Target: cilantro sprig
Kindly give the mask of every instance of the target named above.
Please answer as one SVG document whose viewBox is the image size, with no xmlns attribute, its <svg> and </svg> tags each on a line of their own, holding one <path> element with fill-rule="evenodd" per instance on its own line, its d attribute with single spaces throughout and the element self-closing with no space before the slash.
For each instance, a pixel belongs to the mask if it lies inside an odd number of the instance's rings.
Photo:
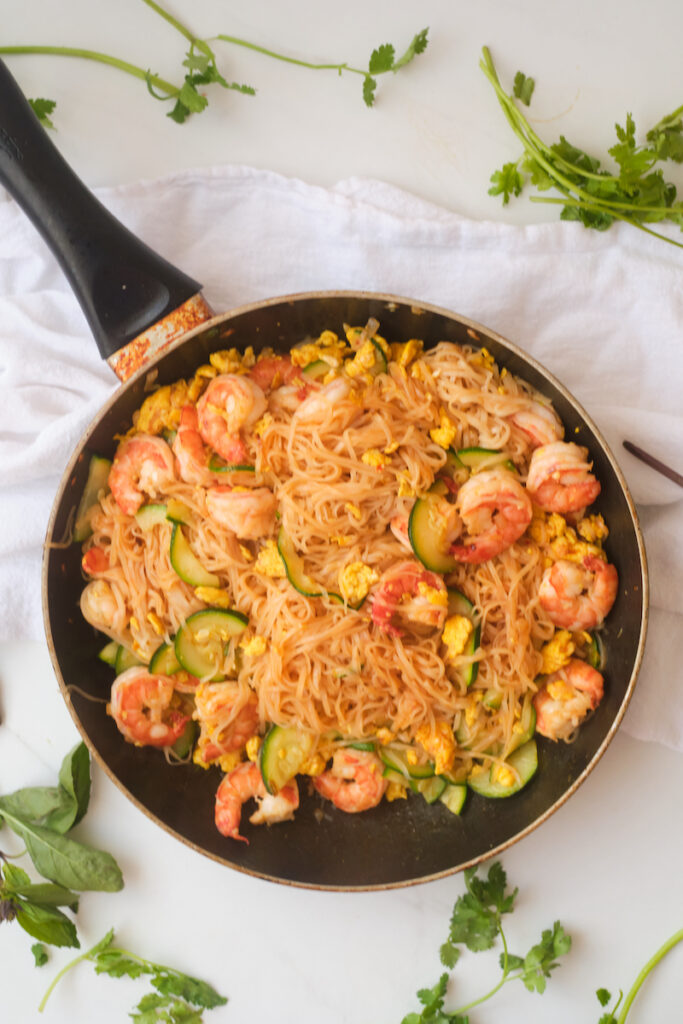
<svg viewBox="0 0 683 1024">
<path fill-rule="evenodd" d="M 679 943 L 683 940 L 683 929 L 680 929 L 669 938 L 655 953 L 647 962 L 639 972 L 625 999 L 621 990 L 615 999 L 613 1007 L 600 1016 L 597 1024 L 624 1024 L 636 997 L 640 989 L 649 975 L 663 958 Z M 605 1008 L 613 1000 L 610 991 L 605 988 L 599 988 L 596 992 L 596 996 L 601 1007 Z"/>
<path fill-rule="evenodd" d="M 415 35 L 402 55 L 397 57 L 393 44 L 383 44 L 372 51 L 367 68 L 357 68 L 346 62 L 315 63 L 296 57 L 286 55 L 233 35 L 219 34 L 211 38 L 202 38 L 155 0 L 141 0 L 145 5 L 162 18 L 190 44 L 182 63 L 183 73 L 181 82 L 171 82 L 146 68 L 131 63 L 119 57 L 87 48 L 45 45 L 20 45 L 0 46 L 0 55 L 9 56 L 41 54 L 88 60 L 114 67 L 145 82 L 150 95 L 159 101 L 173 103 L 166 115 L 180 125 L 192 115 L 202 113 L 210 103 L 205 89 L 214 86 L 252 96 L 257 92 L 253 86 L 228 80 L 218 68 L 218 59 L 212 43 L 221 42 L 241 47 L 284 62 L 313 70 L 335 70 L 340 76 L 345 72 L 363 76 L 362 95 L 366 106 L 374 106 L 378 75 L 397 72 L 426 50 L 428 29 L 423 29 Z M 55 107 L 54 100 L 38 99 L 29 101 L 42 123 L 51 128 L 55 127 L 50 117 Z"/>
<path fill-rule="evenodd" d="M 616 172 L 603 168 L 601 160 L 577 147 L 563 136 L 555 144 L 547 145 L 533 129 L 515 99 L 528 104 L 534 89 L 527 84 L 534 81 L 518 71 L 511 96 L 502 87 L 489 50 L 484 46 L 480 67 L 493 87 L 508 123 L 523 145 L 523 152 L 518 160 L 506 163 L 492 175 L 489 194 L 501 196 L 504 205 L 530 185 L 542 193 L 552 189 L 562 194 L 558 197 L 537 195 L 529 196 L 532 201 L 562 205 L 561 220 L 578 221 L 588 228 L 606 230 L 616 221 L 622 221 L 655 237 L 682 248 L 682 244 L 648 225 L 667 222 L 683 228 L 683 202 L 677 200 L 676 187 L 665 179 L 661 164 L 667 161 L 683 163 L 683 105 L 659 121 L 647 132 L 644 143 L 637 143 L 635 121 L 629 112 L 624 124 L 615 124 L 616 142 L 607 150 L 615 165 Z"/>
<path fill-rule="evenodd" d="M 439 951 L 442 964 L 450 969 L 455 968 L 464 947 L 473 952 L 488 951 L 499 938 L 503 948 L 499 960 L 501 976 L 494 986 L 482 996 L 450 1012 L 444 1009 L 450 975 L 445 971 L 434 986 L 418 990 L 417 996 L 423 1008 L 420 1013 L 411 1013 L 403 1018 L 402 1024 L 469 1024 L 469 1011 L 491 998 L 509 981 L 520 980 L 530 992 L 543 993 L 552 971 L 559 967 L 559 958 L 569 952 L 572 940 L 557 920 L 550 929 L 543 930 L 540 940 L 522 957 L 510 952 L 502 923 L 503 916 L 512 913 L 518 890 L 508 888 L 506 875 L 499 861 L 490 866 L 486 879 L 478 877 L 476 868 L 467 869 L 464 874 L 466 891 L 456 902 L 452 913 L 448 938 Z"/>
<path fill-rule="evenodd" d="M 129 1016 L 140 1024 L 152 1024 L 157 1021 L 178 1022 L 182 1021 L 188 1024 L 200 1024 L 203 1018 L 200 1009 L 211 1009 L 226 1003 L 227 999 L 221 995 L 209 984 L 174 968 L 152 962 L 122 948 L 114 946 L 114 932 L 111 928 L 101 940 L 90 949 L 68 963 L 55 977 L 48 988 L 39 1006 L 39 1012 L 43 1011 L 51 994 L 60 980 L 79 963 L 87 961 L 93 964 L 96 974 L 106 974 L 114 978 L 127 977 L 135 979 L 148 975 L 152 990 L 144 995 Z"/>
</svg>

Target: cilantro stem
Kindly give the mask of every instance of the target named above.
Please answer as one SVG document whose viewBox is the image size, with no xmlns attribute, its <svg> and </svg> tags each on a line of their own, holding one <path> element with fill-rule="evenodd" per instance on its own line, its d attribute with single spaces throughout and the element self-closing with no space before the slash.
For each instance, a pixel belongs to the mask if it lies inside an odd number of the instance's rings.
<svg viewBox="0 0 683 1024">
<path fill-rule="evenodd" d="M 683 929 L 680 929 L 667 940 L 648 961 L 640 971 L 633 985 L 627 995 L 622 1009 L 620 1015 L 617 1019 L 616 1024 L 624 1024 L 631 1006 L 639 990 L 649 974 L 672 948 L 683 940 Z"/>
<path fill-rule="evenodd" d="M 205 41 L 195 36 L 189 29 L 157 3 L 153 0 L 142 0 L 145 4 L 158 14 L 190 42 L 195 47 L 204 53 L 206 56 L 213 57 L 211 49 Z"/>
<path fill-rule="evenodd" d="M 313 70 L 337 70 L 339 74 L 346 71 L 365 76 L 368 72 L 351 66 L 346 63 L 313 63 L 301 59 L 290 57 L 264 47 L 236 37 L 224 34 L 219 34 L 215 38 L 219 40 L 249 49 L 271 58 Z"/>
<path fill-rule="evenodd" d="M 70 961 L 56 974 L 45 993 L 37 1010 L 42 1013 L 49 998 L 52 992 L 60 980 L 74 967 L 79 963 L 89 958 L 92 952 L 93 946 L 92 949 L 85 952 Z"/>
<path fill-rule="evenodd" d="M 179 88 L 159 76 L 119 58 L 93 50 L 72 47 L 52 46 L 30 46 L 18 45 L 16 46 L 0 46 L 0 55 L 51 55 L 85 59 L 97 62 L 117 68 L 144 81 L 166 93 L 168 97 L 177 97 L 180 92 Z"/>
<path fill-rule="evenodd" d="M 502 975 L 498 983 L 486 994 L 454 1011 L 454 1016 L 460 1016 L 494 996 L 503 986 L 506 982 L 516 976 L 509 975 L 508 958 L 508 948 L 506 938 L 503 929 L 498 921 L 498 933 L 501 939 L 503 947 L 503 966 Z"/>
<path fill-rule="evenodd" d="M 683 244 L 646 226 L 614 209 L 609 210 L 610 215 L 654 237 L 667 242 L 677 247 L 683 248 Z M 591 210 L 599 209 L 599 204 L 595 201 L 583 202 L 568 196 L 562 199 L 550 197 L 530 196 L 529 200 L 533 202 L 551 204 L 558 204 Z M 645 210 L 647 212 L 661 212 L 659 208 L 640 207 L 623 204 L 623 209 Z"/>
</svg>

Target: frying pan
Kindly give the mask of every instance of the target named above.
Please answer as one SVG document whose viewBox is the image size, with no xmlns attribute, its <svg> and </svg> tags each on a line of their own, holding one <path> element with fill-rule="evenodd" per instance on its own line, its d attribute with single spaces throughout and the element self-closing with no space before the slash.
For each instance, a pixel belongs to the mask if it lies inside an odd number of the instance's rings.
<svg viewBox="0 0 683 1024">
<path fill-rule="evenodd" d="M 275 881 L 315 888 L 357 890 L 394 887 L 440 877 L 474 864 L 526 836 L 559 808 L 574 792 L 598 762 L 619 726 L 632 692 L 641 660 L 646 630 L 648 587 L 644 546 L 634 506 L 617 463 L 592 421 L 566 389 L 531 357 L 499 335 L 470 320 L 430 305 L 385 294 L 330 292 L 279 297 L 212 317 L 197 283 L 152 252 L 109 215 L 70 170 L 43 131 L 7 70 L 0 66 L 0 178 L 41 231 L 67 275 L 104 357 L 124 381 L 83 436 L 64 473 L 48 525 L 43 564 L 43 605 L 48 646 L 63 697 L 92 755 L 113 781 L 148 816 L 191 847 L 235 869 Z M 383 334 L 393 340 L 421 337 L 428 348 L 441 341 L 485 345 L 500 365 L 526 379 L 552 401 L 571 438 L 588 447 L 603 489 L 595 507 L 611 526 L 607 553 L 619 572 L 619 595 L 604 628 L 606 695 L 571 745 L 539 739 L 539 772 L 516 796 L 493 801 L 470 794 L 461 817 L 416 797 L 356 815 L 343 814 L 313 793 L 304 793 L 295 820 L 267 829 L 243 824 L 249 845 L 222 838 L 213 825 L 213 804 L 220 773 L 194 766 L 171 770 L 158 751 L 126 744 L 103 709 L 112 679 L 111 670 L 96 658 L 104 640 L 80 617 L 79 599 L 83 586 L 79 545 L 59 546 L 82 492 L 91 453 L 113 457 L 116 435 L 125 432 L 148 391 L 150 372 L 159 386 L 191 375 L 213 350 L 226 346 L 289 349 L 293 343 L 347 323 L 364 323 L 371 315 L 380 321 Z"/>
</svg>

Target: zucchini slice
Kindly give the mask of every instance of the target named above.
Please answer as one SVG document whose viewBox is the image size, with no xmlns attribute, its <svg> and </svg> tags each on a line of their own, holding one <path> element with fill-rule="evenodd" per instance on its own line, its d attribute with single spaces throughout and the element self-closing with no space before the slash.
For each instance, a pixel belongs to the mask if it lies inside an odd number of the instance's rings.
<svg viewBox="0 0 683 1024">
<path fill-rule="evenodd" d="M 181 502 L 176 499 L 170 499 L 167 504 L 166 509 L 166 515 L 167 519 L 174 523 L 179 523 L 187 526 L 191 522 L 192 514 L 189 508 Z"/>
<path fill-rule="evenodd" d="M 443 574 L 455 571 L 460 564 L 449 551 L 450 545 L 444 536 L 445 522 L 439 510 L 448 493 L 448 488 L 443 480 L 437 480 L 425 495 L 415 501 L 409 517 L 408 532 L 411 545 L 418 559 L 429 570 Z"/>
<path fill-rule="evenodd" d="M 506 763 L 517 772 L 518 776 L 511 786 L 506 786 L 492 778 L 493 769 L 471 776 L 468 780 L 468 786 L 476 793 L 487 798 L 505 798 L 513 795 L 521 790 L 530 780 L 536 772 L 538 765 L 536 741 L 532 739 L 520 747 L 509 756 Z"/>
<path fill-rule="evenodd" d="M 464 784 L 448 784 L 439 797 L 440 802 L 444 804 L 451 813 L 459 815 L 461 811 L 465 801 L 467 793 L 467 786 Z"/>
<path fill-rule="evenodd" d="M 386 767 L 402 774 L 404 778 L 411 779 L 424 779 L 434 777 L 434 764 L 431 762 L 413 765 L 409 763 L 405 753 L 388 747 L 379 747 L 378 752 L 379 756 Z"/>
<path fill-rule="evenodd" d="M 473 624 L 473 629 L 462 653 L 469 656 L 474 654 L 480 645 L 481 633 L 481 626 L 476 617 L 473 605 L 466 596 L 454 588 L 448 588 L 448 617 L 459 615 L 469 619 Z M 478 675 L 479 663 L 475 661 L 458 670 L 465 682 L 468 688 L 474 683 Z"/>
<path fill-rule="evenodd" d="M 477 447 L 469 447 L 457 451 L 456 455 L 460 462 L 470 470 L 473 474 L 481 471 L 488 470 L 500 465 L 512 472 L 516 472 L 516 467 L 505 452 L 500 450 Z"/>
<path fill-rule="evenodd" d="M 117 676 L 130 668 L 145 664 L 134 653 L 122 645 L 118 645 L 114 666 L 115 670 Z"/>
<path fill-rule="evenodd" d="M 259 764 L 265 787 L 269 793 L 275 794 L 293 778 L 297 775 L 301 768 L 310 757 L 315 741 L 313 734 L 307 733 L 293 727 L 273 725 L 268 731 L 261 746 L 259 756 Z"/>
<path fill-rule="evenodd" d="M 172 530 L 170 546 L 170 561 L 173 568 L 182 580 L 194 587 L 202 586 L 219 587 L 220 583 L 219 577 L 204 568 L 194 554 L 183 532 L 181 524 L 175 523 Z"/>
<path fill-rule="evenodd" d="M 153 674 L 171 675 L 179 671 L 181 667 L 176 655 L 174 646 L 172 644 L 162 643 L 155 651 L 149 663 L 149 671 Z"/>
<path fill-rule="evenodd" d="M 184 760 L 188 757 L 196 742 L 199 732 L 199 724 L 190 718 L 187 723 L 183 732 L 170 749 L 179 759 Z"/>
<path fill-rule="evenodd" d="M 248 618 L 241 613 L 232 609 L 205 608 L 188 617 L 178 630 L 174 642 L 175 655 L 181 667 L 191 674 L 201 679 L 209 678 L 215 682 L 224 678 L 221 668 L 227 643 L 233 638 L 240 635 L 248 624 Z"/>
<path fill-rule="evenodd" d="M 98 500 L 100 492 L 107 489 L 108 476 L 112 465 L 111 460 L 99 456 L 93 455 L 90 460 L 86 482 L 82 496 L 77 509 L 73 534 L 73 542 L 82 543 L 92 534 L 89 518 L 89 513 Z"/>
<path fill-rule="evenodd" d="M 434 775 L 433 777 L 414 780 L 410 784 L 412 789 L 423 796 L 427 803 L 431 804 L 436 802 L 442 796 L 448 785 L 445 779 L 440 776 Z"/>
<path fill-rule="evenodd" d="M 441 477 L 447 476 L 460 486 L 469 476 L 469 469 L 460 459 L 455 449 L 448 447 L 446 455 L 446 461 L 437 474 Z"/>
<path fill-rule="evenodd" d="M 156 526 L 167 522 L 167 507 L 163 504 L 145 504 L 135 514 L 136 521 L 144 532 L 150 531 Z"/>
<path fill-rule="evenodd" d="M 208 467 L 211 472 L 216 473 L 223 473 L 230 474 L 238 472 L 248 474 L 255 474 L 255 466 L 247 464 L 230 464 L 225 462 L 216 455 L 212 455 L 209 461 Z"/>
<path fill-rule="evenodd" d="M 509 750 L 508 755 L 524 745 L 534 737 L 536 725 L 536 711 L 531 697 L 527 696 L 524 701 L 520 719 L 516 726 Z"/>
<path fill-rule="evenodd" d="M 291 539 L 282 526 L 278 533 L 277 544 L 278 550 L 283 562 L 288 580 L 298 592 L 308 597 L 317 597 L 322 596 L 322 591 L 319 585 L 305 572 L 302 558 L 296 551 Z"/>
<path fill-rule="evenodd" d="M 599 633 L 593 632 L 590 635 L 590 642 L 586 654 L 586 660 L 591 667 L 599 671 L 604 667 L 604 645 Z"/>
<path fill-rule="evenodd" d="M 318 359 L 309 363 L 302 369 L 302 373 L 305 379 L 310 381 L 319 380 L 323 378 L 334 369 L 329 363 L 322 359 Z"/>
<path fill-rule="evenodd" d="M 118 651 L 120 646 L 118 642 L 112 639 L 98 654 L 98 658 L 111 667 L 115 667 Z"/>
</svg>

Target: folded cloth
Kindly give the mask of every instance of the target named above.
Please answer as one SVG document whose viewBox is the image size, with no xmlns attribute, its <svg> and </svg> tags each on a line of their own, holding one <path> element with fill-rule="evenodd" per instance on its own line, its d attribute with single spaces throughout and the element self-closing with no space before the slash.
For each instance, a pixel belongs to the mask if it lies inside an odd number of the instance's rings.
<svg viewBox="0 0 683 1024">
<path fill-rule="evenodd" d="M 438 304 L 485 324 L 521 346 L 559 377 L 595 420 L 619 460 L 640 511 L 649 556 L 652 590 L 651 625 L 644 666 L 623 727 L 634 736 L 683 749 L 683 703 L 676 695 L 677 676 L 683 661 L 683 490 L 634 459 L 620 447 L 626 437 L 682 471 L 683 426 L 681 412 L 683 289 L 679 288 L 683 257 L 679 250 L 622 224 L 600 234 L 565 222 L 523 228 L 468 220 L 378 181 L 351 178 L 328 190 L 247 167 L 218 167 L 96 192 L 105 205 L 146 242 L 201 282 L 208 302 L 218 311 L 271 296 L 317 289 L 350 289 L 388 292 Z M 59 476 L 81 434 L 117 384 L 89 337 L 88 327 L 57 265 L 13 200 L 0 198 L 0 534 L 0 640 L 43 637 L 40 597 L 41 544 Z"/>
</svg>

